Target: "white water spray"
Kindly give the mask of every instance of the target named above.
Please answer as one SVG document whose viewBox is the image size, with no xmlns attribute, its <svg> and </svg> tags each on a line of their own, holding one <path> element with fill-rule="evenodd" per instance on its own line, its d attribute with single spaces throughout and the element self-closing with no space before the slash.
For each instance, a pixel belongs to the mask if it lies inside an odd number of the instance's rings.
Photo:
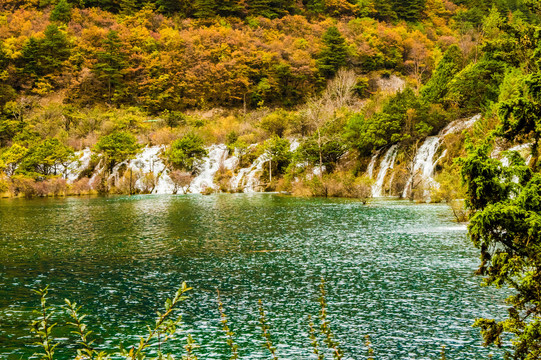
<svg viewBox="0 0 541 360">
<path fill-rule="evenodd" d="M 81 172 L 88 168 L 91 159 L 92 151 L 88 148 L 74 153 L 75 159 L 66 166 L 66 179 L 69 182 L 75 182 L 78 178 Z"/>
<path fill-rule="evenodd" d="M 377 159 L 380 153 L 379 149 L 373 156 L 367 168 L 367 174 L 370 179 L 372 179 L 375 166 Z"/>
<path fill-rule="evenodd" d="M 208 148 L 208 156 L 203 159 L 201 164 L 198 167 L 199 173 L 193 180 L 190 185 L 190 192 L 195 193 L 200 193 L 204 191 L 208 188 L 214 189 L 218 188 L 214 182 L 215 175 L 222 166 L 225 167 L 224 163 L 228 155 L 227 147 L 223 144 L 218 145 L 213 145 Z"/>
<path fill-rule="evenodd" d="M 435 162 L 434 157 L 441 144 L 442 138 L 439 136 L 432 136 L 426 138 L 425 142 L 419 148 L 414 158 L 412 173 L 404 189 L 402 197 L 406 199 L 413 189 L 417 186 L 416 182 L 419 178 L 420 184 L 424 190 L 424 196 L 428 198 L 431 187 L 432 188 L 440 186 L 433 178 L 435 167 L 437 163 L 445 154 L 444 152 Z"/>
<path fill-rule="evenodd" d="M 372 197 L 382 197 L 383 187 L 386 176 L 389 169 L 393 169 L 395 160 L 398 152 L 398 145 L 392 145 L 385 154 L 383 159 L 380 165 L 380 168 L 377 176 L 376 181 L 372 188 Z"/>
<path fill-rule="evenodd" d="M 239 191 L 248 193 L 252 192 L 256 192 L 261 185 L 260 180 L 260 175 L 262 174 L 264 165 L 269 161 L 269 155 L 265 152 L 254 161 L 250 167 L 240 169 L 237 175 L 231 178 L 230 184 L 232 189 L 235 191 Z"/>
</svg>

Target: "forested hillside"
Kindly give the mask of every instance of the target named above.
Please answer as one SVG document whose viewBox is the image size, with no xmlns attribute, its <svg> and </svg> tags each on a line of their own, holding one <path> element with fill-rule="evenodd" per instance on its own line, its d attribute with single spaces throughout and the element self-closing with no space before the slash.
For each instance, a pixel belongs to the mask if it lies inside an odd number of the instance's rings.
<svg viewBox="0 0 541 360">
<path fill-rule="evenodd" d="M 541 0 L 170 0 L 2 0 L 0 6 L 0 197 L 154 193 L 193 193 L 279 191 L 299 196 L 352 197 L 367 202 L 372 197 L 390 196 L 451 204 L 457 221 L 470 221 L 469 235 L 482 254 L 479 270 L 487 285 L 510 287 L 513 293 L 507 298 L 508 314 L 503 320 L 477 319 L 486 345 L 507 346 L 509 359 L 541 359 L 541 247 L 541 181 L 538 144 L 541 139 Z M 34 332 L 49 351 L 46 305 L 42 299 L 43 320 L 34 321 Z M 397 262 L 403 242 L 391 248 L 370 248 L 364 240 L 354 251 L 391 252 L 397 257 L 382 262 Z M 329 348 L 335 346 L 326 318 L 323 284 L 320 317 Z M 433 247 L 439 263 L 443 256 L 450 243 L 439 242 Z M 423 273 L 418 287 L 432 286 L 442 290 L 440 279 L 427 284 Z M 86 347 L 86 336 L 73 307 L 68 301 Z M 350 235 L 341 218 L 336 219 L 338 233 Z M 389 211 L 365 221 L 388 222 Z M 343 256 L 333 245 L 317 260 L 318 266 L 330 251 Z M 348 267 L 348 276 L 359 263 L 339 260 Z M 265 247 L 251 253 L 290 251 Z M 270 342 L 261 307 L 263 336 Z M 322 239 L 335 238 L 330 224 Z M 161 254 L 173 249 L 168 244 L 155 253 Z M 418 262 L 418 247 L 408 263 Z M 433 265 L 420 261 L 416 271 Z M 319 240 L 317 233 L 308 232 L 311 240 Z M 221 242 L 222 233 L 207 243 Z M 222 313 L 224 331 L 231 334 Z M 458 347 L 472 346 L 460 339 Z M 428 236 L 424 228 L 415 237 Z M 25 243 L 16 248 L 28 253 Z M 454 265 L 444 271 L 458 273 Z M 396 229 L 386 228 L 385 237 Z M 319 214 L 309 221 L 320 222 Z M 77 250 L 74 259 L 86 251 Z"/>
<path fill-rule="evenodd" d="M 539 2 L 534 0 L 416 0 L 349 1 L 345 0 L 292 1 L 278 0 L 212 1 L 60 0 L 12 1 L 2 2 L 0 18 L 0 167 L 4 172 L 1 191 L 22 192 L 25 184 L 14 185 L 13 178 L 39 182 L 60 176 L 62 166 L 72 161 L 74 151 L 90 148 L 106 157 L 113 157 L 102 143 L 110 143 L 110 149 L 130 148 L 134 151 L 119 151 L 108 168 L 134 156 L 142 145 L 176 145 L 162 154 L 169 167 L 194 174 L 199 170 L 191 163 L 207 154 L 191 148 L 224 142 L 245 163 L 279 146 L 281 140 L 300 138 L 300 147 L 294 151 L 274 151 L 268 173 L 268 188 L 292 191 L 291 180 L 299 177 L 298 163 L 319 167 L 320 183 L 325 175 L 340 172 L 336 182 L 355 181 L 366 171 L 371 155 L 396 143 L 402 147 L 396 159 L 405 179 L 413 175 L 409 165 L 424 137 L 436 134 L 452 121 L 482 113 L 484 118 L 474 126 L 474 141 L 498 126 L 498 103 L 527 95 L 527 77 L 539 70 Z M 463 136 L 458 135 L 439 166 L 447 178 L 459 175 L 453 164 L 454 157 L 463 154 Z M 79 179 L 89 177 L 99 160 L 94 159 Z M 326 186 L 312 193 L 327 194 Z M 178 162 L 178 155 L 189 160 Z"/>
<path fill-rule="evenodd" d="M 431 68 L 447 47 L 459 40 L 459 35 L 451 26 L 458 13 L 468 17 L 466 12 L 451 2 L 437 2 L 426 6 L 418 4 L 359 5 L 346 2 L 297 4 L 264 1 L 242 4 L 231 1 L 224 5 L 215 4 L 211 1 L 181 2 L 178 9 L 173 9 L 169 3 L 100 2 L 79 4 L 62 1 L 46 6 L 22 6 L 4 14 L 2 26 L 2 66 L 7 87 L 3 91 L 3 103 L 17 94 L 45 96 L 65 89 L 64 102 L 80 106 L 101 103 L 136 106 L 153 114 L 158 114 L 165 110 L 182 110 L 220 106 L 229 107 L 292 106 L 304 103 L 308 97 L 319 93 L 340 66 L 350 67 L 360 73 L 386 69 L 418 76 L 420 81 L 428 79 Z M 463 20 L 464 26 L 475 27 L 482 18 Z M 397 17 L 397 13 L 416 21 L 423 18 L 422 23 L 407 23 Z"/>
</svg>

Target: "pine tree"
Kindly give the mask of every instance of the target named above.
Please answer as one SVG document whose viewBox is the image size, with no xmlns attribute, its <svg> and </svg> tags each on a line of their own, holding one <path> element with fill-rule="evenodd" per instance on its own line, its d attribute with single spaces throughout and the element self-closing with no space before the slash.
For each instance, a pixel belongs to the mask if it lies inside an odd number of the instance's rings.
<svg viewBox="0 0 541 360">
<path fill-rule="evenodd" d="M 438 64 L 433 75 L 423 88 L 422 87 L 421 93 L 424 99 L 431 103 L 439 102 L 445 97 L 448 91 L 448 84 L 452 79 L 462 68 L 462 63 L 463 61 L 461 49 L 456 45 L 451 45 L 445 52 L 442 58 Z"/>
<path fill-rule="evenodd" d="M 48 25 L 45 31 L 45 37 L 41 42 L 40 51 L 41 65 L 44 75 L 54 73 L 60 71 L 64 62 L 68 59 L 71 53 L 69 41 L 65 33 L 61 31 L 57 25 Z"/>
<path fill-rule="evenodd" d="M 325 33 L 323 36 L 323 42 L 325 46 L 319 55 L 317 63 L 320 73 L 327 78 L 334 76 L 338 69 L 346 65 L 347 53 L 347 49 L 344 37 L 335 26 L 331 26 Z"/>
<path fill-rule="evenodd" d="M 391 22 L 396 20 L 397 16 L 396 12 L 393 9 L 393 4 L 389 1 L 391 0 L 374 0 L 373 3 L 374 8 L 375 12 L 375 16 L 377 19 Z"/>
<path fill-rule="evenodd" d="M 193 16 L 194 10 L 194 5 L 192 1 L 188 0 L 157 0 L 156 4 L 159 11 L 166 14 L 178 14 L 182 18 L 187 18 Z"/>
<path fill-rule="evenodd" d="M 219 1 L 217 5 L 216 10 L 219 15 L 227 17 L 228 16 L 242 16 L 245 11 L 245 6 L 237 0 L 222 0 L 224 1 Z"/>
<path fill-rule="evenodd" d="M 276 17 L 276 15 L 270 5 L 270 0 L 248 0 L 247 3 L 248 9 L 251 16 L 263 16 L 268 18 L 272 18 Z"/>
<path fill-rule="evenodd" d="M 18 68 L 22 73 L 29 76 L 34 79 L 45 76 L 49 74 L 59 73 L 64 63 L 69 57 L 71 53 L 70 44 L 65 34 L 59 30 L 58 26 L 51 24 L 45 29 L 45 38 L 40 40 L 32 36 L 23 47 L 21 55 L 18 62 L 20 65 Z"/>
<path fill-rule="evenodd" d="M 266 17 L 271 19 L 281 17 L 289 13 L 293 12 L 294 8 L 294 2 L 290 0 L 246 0 L 248 11 L 251 16 L 261 16 Z"/>
<path fill-rule="evenodd" d="M 393 0 L 392 3 L 394 11 L 398 17 L 398 18 L 403 19 L 407 21 L 417 21 L 420 19 L 425 8 L 425 0 Z"/>
<path fill-rule="evenodd" d="M 41 75 L 40 59 L 41 47 L 40 41 L 34 37 L 30 37 L 23 47 L 22 49 L 21 56 L 19 59 L 22 66 L 19 70 L 24 74 L 32 76 L 36 76 Z"/>
<path fill-rule="evenodd" d="M 492 146 L 490 137 L 478 148 L 470 147 L 468 156 L 460 161 L 463 181 L 466 186 L 466 203 L 473 215 L 470 219 L 469 235 L 475 246 L 479 248 L 481 263 L 477 273 L 484 276 L 484 284 L 513 289 L 506 301 L 509 308 L 507 316 L 497 319 L 478 318 L 473 326 L 479 327 L 484 340 L 484 345 L 494 345 L 499 346 L 510 339 L 514 352 L 506 354 L 508 359 L 532 359 L 539 358 L 539 345 L 541 341 L 541 310 L 538 305 L 541 301 L 541 265 L 539 245 L 541 238 L 541 176 L 538 165 L 538 145 L 541 138 L 541 72 L 527 75 L 528 90 L 525 96 L 500 104 L 499 113 L 502 123 L 496 134 L 513 141 L 528 138 L 533 142 L 531 149 L 531 158 L 529 166 L 517 152 L 512 152 L 506 155 L 509 162 L 507 166 L 491 156 Z"/>
<path fill-rule="evenodd" d="M 120 4 L 119 0 L 85 0 L 85 7 L 97 7 L 101 9 L 109 12 L 118 13 L 120 9 Z"/>
<path fill-rule="evenodd" d="M 134 14 L 137 10 L 137 5 L 135 0 L 120 0 L 120 12 L 124 15 L 129 16 Z"/>
<path fill-rule="evenodd" d="M 116 31 L 110 30 L 107 36 L 103 43 L 104 47 L 104 51 L 99 52 L 97 55 L 98 61 L 94 66 L 93 70 L 99 79 L 103 81 L 107 84 L 108 94 L 108 100 L 111 101 L 115 89 L 121 85 L 121 81 L 123 76 L 122 72 L 126 66 L 125 56 L 121 49 L 122 49 L 122 43 Z"/>
<path fill-rule="evenodd" d="M 51 13 L 50 18 L 51 21 L 56 21 L 64 23 L 68 23 L 70 21 L 71 17 L 71 7 L 67 0 L 59 0 L 59 1 L 54 8 Z"/>
<path fill-rule="evenodd" d="M 314 13 L 317 14 L 322 14 L 325 10 L 325 4 L 324 0 L 309 0 L 306 6 L 309 11 Z"/>
<path fill-rule="evenodd" d="M 205 19 L 211 18 L 216 16 L 216 1 L 214 0 L 195 0 L 194 5 L 194 7 L 195 11 L 194 16 L 198 18 Z"/>
</svg>

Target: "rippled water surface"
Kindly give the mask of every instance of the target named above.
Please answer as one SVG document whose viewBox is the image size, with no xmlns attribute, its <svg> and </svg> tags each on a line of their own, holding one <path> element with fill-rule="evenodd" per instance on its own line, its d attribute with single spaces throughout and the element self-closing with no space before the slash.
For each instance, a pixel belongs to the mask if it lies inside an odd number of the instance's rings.
<svg viewBox="0 0 541 360">
<path fill-rule="evenodd" d="M 468 243 L 465 226 L 454 223 L 446 205 L 417 205 L 395 201 L 382 201 L 366 206 L 355 201 L 330 199 L 302 199 L 269 195 L 162 196 L 17 200 L 0 200 L 0 358 L 15 359 L 26 358 L 36 350 L 27 330 L 32 308 L 39 303 L 30 289 L 50 285 L 52 303 L 62 304 L 65 297 L 82 303 L 103 348 L 113 348 L 122 340 L 126 345 L 133 342 L 134 335 L 142 334 L 156 312 L 184 279 L 193 289 L 191 299 L 182 305 L 185 327 L 202 347 L 199 351 L 200 359 L 227 359 L 216 302 L 216 288 L 220 292 L 244 359 L 269 358 L 262 348 L 258 330 L 257 299 L 262 298 L 270 315 L 271 333 L 281 359 L 310 359 L 311 351 L 307 331 L 307 314 L 317 314 L 318 285 L 322 276 L 327 280 L 329 310 L 333 328 L 349 359 L 365 359 L 364 335 L 369 334 L 378 359 L 437 359 L 442 345 L 446 346 L 448 359 L 485 359 L 490 352 L 481 347 L 478 331 L 470 326 L 478 316 L 496 317 L 504 312 L 502 291 L 479 287 L 480 279 L 472 275 L 478 263 L 476 250 Z M 179 354 L 183 342 L 172 345 Z M 67 349 L 60 348 L 58 352 L 61 358 Z M 63 331 L 57 337 L 69 336 Z"/>
</svg>

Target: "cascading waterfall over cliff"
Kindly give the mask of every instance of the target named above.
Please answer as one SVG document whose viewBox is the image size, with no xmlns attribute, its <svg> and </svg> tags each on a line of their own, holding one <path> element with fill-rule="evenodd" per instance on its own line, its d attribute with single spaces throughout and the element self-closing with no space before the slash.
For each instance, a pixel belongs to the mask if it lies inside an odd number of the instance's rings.
<svg viewBox="0 0 541 360">
<path fill-rule="evenodd" d="M 133 170 L 138 170 L 142 175 L 152 173 L 156 178 L 155 185 L 151 192 L 155 194 L 162 194 L 172 192 L 174 187 L 173 183 L 168 174 L 167 168 L 163 160 L 159 155 L 164 151 L 164 147 L 155 146 L 151 147 L 145 147 L 141 153 L 127 165 Z M 136 187 L 140 190 L 144 189 L 142 179 L 139 179 L 136 183 Z"/>
<path fill-rule="evenodd" d="M 134 159 L 117 164 L 113 169 L 109 178 L 118 182 L 120 178 L 120 170 L 125 166 L 125 171 L 129 170 L 139 176 L 135 184 L 135 189 L 142 191 L 147 190 L 153 194 L 162 194 L 173 193 L 174 185 L 172 179 L 168 176 L 169 171 L 161 155 L 166 148 L 162 146 L 152 146 L 143 148 L 141 152 L 137 154 Z M 149 189 L 144 183 L 145 177 L 151 175 L 154 179 Z M 103 170 L 103 165 L 100 162 L 96 174 Z"/>
<path fill-rule="evenodd" d="M 212 145 L 207 149 L 208 155 L 203 159 L 201 164 L 197 166 L 198 170 L 198 174 L 192 181 L 189 188 L 190 192 L 195 193 L 200 193 L 204 191 L 208 188 L 213 189 L 218 188 L 214 182 L 214 178 L 219 169 L 224 166 L 224 163 L 228 155 L 228 151 L 226 146 L 222 144 L 218 145 Z"/>
<path fill-rule="evenodd" d="M 446 135 L 458 133 L 472 126 L 481 116 L 477 115 L 467 120 L 458 120 L 451 123 L 436 136 L 427 137 L 417 150 L 411 163 L 405 168 L 409 168 L 408 177 L 404 179 L 404 165 L 397 167 L 396 161 L 401 149 L 397 143 L 388 148 L 376 151 L 372 157 L 367 168 L 367 176 L 373 179 L 372 196 L 377 197 L 397 195 L 407 198 L 413 190 L 420 190 L 425 199 L 429 197 L 431 188 L 440 186 L 434 179 L 434 171 L 439 161 L 445 156 L 446 150 L 439 150 Z M 267 179 L 260 178 L 269 164 L 269 154 L 265 151 L 247 167 L 239 169 L 239 158 L 237 154 L 230 154 L 224 143 L 207 147 L 208 155 L 197 164 L 194 177 L 186 188 L 189 193 L 199 193 L 218 189 L 215 179 L 217 174 L 221 169 L 230 177 L 228 185 L 231 191 L 250 192 L 263 191 Z M 122 176 L 136 174 L 135 190 L 156 194 L 174 194 L 179 189 L 171 177 L 171 170 L 167 166 L 164 159 L 165 146 L 147 146 L 134 159 L 116 164 L 108 178 L 109 182 L 116 184 L 122 180 Z M 86 149 L 75 154 L 77 159 L 66 167 L 65 176 L 69 182 L 75 182 L 92 164 L 92 150 Z M 96 177 L 106 173 L 102 160 L 94 168 L 89 182 L 93 182 Z M 289 150 L 294 151 L 299 147 L 299 140 L 292 139 Z M 249 148 L 256 148 L 256 143 Z M 131 173 L 125 172 L 131 169 Z"/>
<path fill-rule="evenodd" d="M 266 152 L 261 155 L 254 161 L 250 167 L 240 169 L 237 175 L 232 177 L 230 181 L 231 187 L 233 190 L 238 191 L 249 193 L 258 191 L 261 186 L 260 175 L 263 171 L 263 166 L 268 163 L 269 157 Z"/>
<path fill-rule="evenodd" d="M 440 159 L 444 157 L 446 153 L 446 149 L 434 162 L 434 158 L 442 142 L 442 136 L 432 136 L 427 138 L 417 151 L 412 163 L 412 170 L 411 175 L 408 180 L 402 194 L 402 198 L 407 198 L 416 187 L 421 186 L 423 190 L 423 198 L 429 198 L 431 189 L 440 187 L 433 177 L 435 168 Z"/>
<path fill-rule="evenodd" d="M 66 179 L 70 182 L 74 182 L 79 177 L 80 173 L 86 169 L 89 165 L 91 160 L 92 152 L 89 148 L 83 150 L 78 152 L 75 154 L 76 160 L 73 161 L 66 166 Z"/>
<path fill-rule="evenodd" d="M 380 153 L 380 152 L 378 149 L 372 157 L 370 162 L 367 168 L 367 174 L 369 178 L 373 178 L 373 174 L 375 165 L 378 157 Z"/>
<path fill-rule="evenodd" d="M 436 159 L 435 157 L 442 143 L 445 136 L 462 132 L 464 130 L 469 128 L 482 117 L 478 114 L 467 120 L 457 120 L 450 123 L 436 136 L 427 137 L 417 151 L 413 161 L 412 173 L 406 185 L 402 194 L 403 199 L 409 197 L 414 188 L 421 186 L 423 193 L 423 198 L 430 199 L 430 190 L 439 188 L 439 184 L 434 178 L 434 170 L 441 159 L 445 157 L 447 152 L 446 148 Z"/>
<path fill-rule="evenodd" d="M 470 128 L 473 124 L 481 118 L 481 115 L 476 115 L 471 118 L 466 120 L 462 119 L 454 121 L 449 124 L 436 136 L 428 136 L 416 151 L 411 163 L 406 166 L 409 174 L 404 187 L 400 194 L 393 194 L 404 198 L 408 198 L 414 189 L 421 189 L 424 200 L 430 198 L 430 190 L 440 186 L 434 179 L 434 172 L 437 165 L 442 158 L 446 156 L 446 148 L 437 156 L 444 139 L 447 135 L 459 133 L 466 129 Z M 366 174 L 375 181 L 372 187 L 372 193 L 373 197 L 378 197 L 385 196 L 384 191 L 392 188 L 392 184 L 396 174 L 392 171 L 394 167 L 398 152 L 400 151 L 399 146 L 395 144 L 388 149 L 380 162 L 379 167 L 377 164 L 381 150 L 376 151 L 371 160 L 367 168 Z M 374 169 L 379 168 L 376 177 L 374 179 Z"/>
<path fill-rule="evenodd" d="M 260 177 L 264 170 L 264 166 L 268 164 L 269 160 L 269 156 L 267 152 L 265 152 L 257 158 L 249 167 L 240 169 L 237 175 L 233 176 L 230 181 L 230 186 L 233 191 L 237 191 L 249 193 L 261 191 L 263 186 Z M 290 145 L 290 151 L 295 151 L 300 146 L 300 142 L 296 139 L 292 139 Z M 254 144 L 250 146 L 253 148 L 258 145 Z"/>
<path fill-rule="evenodd" d="M 112 170 L 108 178 L 118 183 L 121 177 L 121 168 L 125 171 L 130 170 L 138 175 L 138 179 L 135 183 L 135 189 L 141 191 L 148 190 L 153 194 L 171 194 L 175 192 L 175 185 L 169 174 L 170 170 L 167 167 L 162 157 L 165 147 L 161 146 L 153 146 L 151 147 L 145 147 L 134 159 L 117 164 Z M 189 187 L 189 192 L 195 193 L 199 193 L 208 188 L 216 189 L 214 182 L 214 177 L 217 171 L 223 166 L 227 169 L 232 169 L 236 167 L 235 157 L 228 158 L 228 151 L 226 145 L 221 145 L 213 145 L 208 148 L 208 156 L 202 159 L 201 163 L 197 165 L 197 174 L 193 179 Z M 92 153 L 89 148 L 75 154 L 77 159 L 67 166 L 68 169 L 66 179 L 71 182 L 76 181 L 81 172 L 89 166 Z M 145 175 L 150 175 L 154 177 L 154 186 L 149 190 L 144 183 L 144 179 Z M 100 162 L 94 171 L 91 180 L 104 170 L 103 162 Z"/>
<path fill-rule="evenodd" d="M 398 145 L 394 145 L 389 148 L 385 154 L 383 159 L 381 162 L 376 180 L 372 188 L 372 197 L 383 197 L 383 188 L 386 177 L 388 170 L 393 168 L 398 151 Z M 371 170 L 373 173 L 373 164 Z"/>
<path fill-rule="evenodd" d="M 170 175 L 170 171 L 165 164 L 163 156 L 166 147 L 160 146 L 145 147 L 134 159 L 122 162 L 114 166 L 108 179 L 116 184 L 129 169 L 139 177 L 134 186 L 139 191 L 148 191 L 153 194 L 175 194 L 175 185 Z M 218 190 L 214 180 L 217 172 L 222 168 L 226 170 L 233 171 L 237 169 L 239 162 L 237 155 L 230 156 L 227 148 L 223 143 L 207 147 L 208 155 L 202 159 L 200 163 L 196 165 L 195 176 L 187 188 L 188 193 L 200 193 L 209 189 Z M 249 167 L 238 170 L 237 174 L 231 177 L 230 184 L 233 191 L 254 192 L 262 190 L 260 176 L 269 160 L 268 154 L 265 152 L 254 161 Z M 75 154 L 76 159 L 67 165 L 66 178 L 69 182 L 75 182 L 83 171 L 89 167 L 91 160 L 92 153 L 90 149 L 86 149 Z M 94 170 L 90 181 L 92 182 L 99 174 L 104 172 L 104 164 L 101 160 Z M 154 177 L 154 186 L 150 191 L 144 183 L 144 175 L 150 175 Z M 295 140 L 291 144 L 291 149 L 295 150 L 299 145 L 299 141 Z"/>
</svg>

